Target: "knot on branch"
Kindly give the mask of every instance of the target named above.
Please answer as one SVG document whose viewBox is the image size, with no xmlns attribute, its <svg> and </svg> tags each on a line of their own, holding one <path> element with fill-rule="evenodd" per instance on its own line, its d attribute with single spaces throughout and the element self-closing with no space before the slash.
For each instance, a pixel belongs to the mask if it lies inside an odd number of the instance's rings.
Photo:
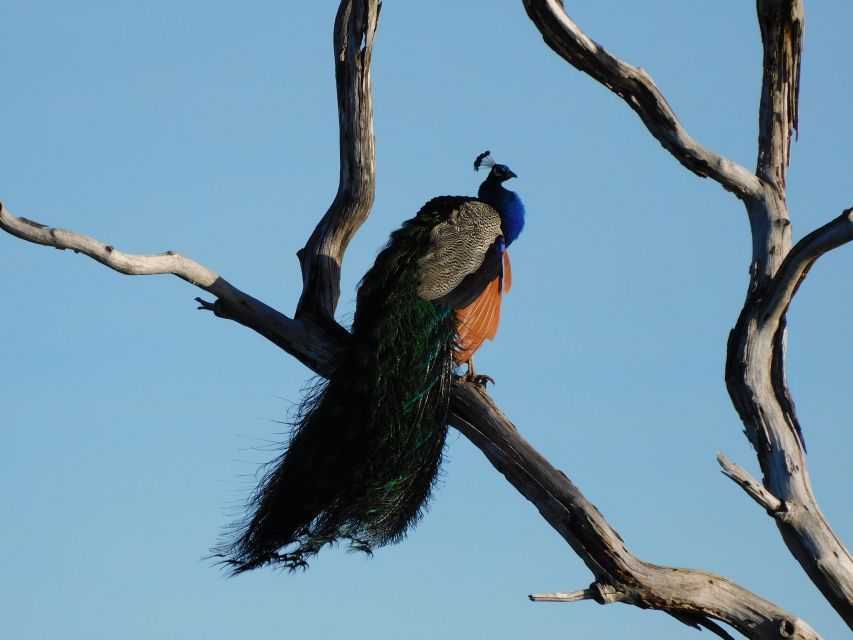
<svg viewBox="0 0 853 640">
<path fill-rule="evenodd" d="M 599 582 L 595 581 L 589 587 L 595 601 L 600 604 L 607 604 L 626 601 L 628 597 L 625 593 L 619 590 L 615 587 L 609 584 Z"/>
<path fill-rule="evenodd" d="M 768 515 L 769 515 L 781 523 L 791 523 L 793 516 L 792 512 L 794 504 L 783 500 L 779 505 L 772 509 L 767 510 Z"/>
<path fill-rule="evenodd" d="M 810 633 L 804 628 L 799 619 L 793 618 L 789 618 L 787 619 L 783 619 L 779 627 L 779 633 L 782 638 L 800 639 L 812 637 Z"/>
</svg>

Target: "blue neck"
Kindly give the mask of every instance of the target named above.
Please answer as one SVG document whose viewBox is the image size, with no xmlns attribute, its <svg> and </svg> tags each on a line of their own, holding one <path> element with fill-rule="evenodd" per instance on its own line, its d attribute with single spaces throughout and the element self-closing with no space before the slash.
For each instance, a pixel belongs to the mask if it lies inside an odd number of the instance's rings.
<svg viewBox="0 0 853 640">
<path fill-rule="evenodd" d="M 490 176 L 481 185 L 478 192 L 479 199 L 496 209 L 501 216 L 502 226 L 506 246 L 510 245 L 520 234 L 524 226 L 525 218 L 525 208 L 520 198 L 515 192 L 508 190 Z"/>
</svg>

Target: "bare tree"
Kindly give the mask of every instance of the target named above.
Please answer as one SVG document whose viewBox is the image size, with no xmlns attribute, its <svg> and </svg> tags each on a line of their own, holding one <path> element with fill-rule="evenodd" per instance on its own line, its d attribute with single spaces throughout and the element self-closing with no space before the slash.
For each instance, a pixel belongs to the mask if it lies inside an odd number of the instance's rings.
<svg viewBox="0 0 853 640">
<path fill-rule="evenodd" d="M 647 72 L 612 56 L 577 27 L 558 0 L 523 0 L 528 14 L 548 45 L 566 61 L 618 94 L 639 116 L 652 135 L 685 167 L 701 177 L 710 177 L 742 201 L 748 213 L 753 242 L 749 285 L 744 306 L 729 339 L 726 376 L 729 392 L 764 473 L 762 483 L 721 455 L 721 468 L 775 519 L 787 547 L 842 618 L 853 628 L 853 560 L 820 511 L 811 487 L 802 436 L 785 376 L 786 311 L 811 265 L 827 252 L 853 239 L 853 207 L 794 245 L 784 192 L 792 132 L 796 131 L 800 59 L 804 19 L 800 0 L 757 0 L 764 52 L 757 167 L 753 172 L 699 144 L 684 129 Z M 214 271 L 181 254 L 131 255 L 90 237 L 13 216 L 0 204 L 0 228 L 29 242 L 80 252 L 119 272 L 132 275 L 172 273 L 207 292 L 214 300 L 198 299 L 201 308 L 249 327 L 321 375 L 329 375 L 349 334 L 333 319 L 339 295 L 340 267 L 349 242 L 371 211 L 375 184 L 370 67 L 381 3 L 377 0 L 342 0 L 334 27 L 340 137 L 340 183 L 334 200 L 299 254 L 304 289 L 293 319 L 231 285 Z M 719 623 L 727 623 L 749 638 L 819 638 L 806 622 L 726 578 L 705 571 L 651 565 L 628 552 L 620 536 L 572 482 L 529 445 L 481 387 L 458 380 L 454 386 L 450 423 L 471 440 L 577 553 L 595 577 L 587 589 L 531 596 L 535 600 L 618 602 L 663 611 L 689 626 L 704 627 L 722 637 L 730 637 Z"/>
</svg>

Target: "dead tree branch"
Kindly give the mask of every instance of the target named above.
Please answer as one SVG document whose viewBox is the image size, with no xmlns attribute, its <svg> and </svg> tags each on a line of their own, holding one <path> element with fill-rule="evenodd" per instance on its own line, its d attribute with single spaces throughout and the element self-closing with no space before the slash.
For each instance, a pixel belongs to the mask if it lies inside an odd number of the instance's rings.
<svg viewBox="0 0 853 640">
<path fill-rule="evenodd" d="M 450 423 L 482 450 L 493 465 L 531 502 L 586 563 L 596 578 L 588 596 L 601 604 L 621 602 L 662 610 L 683 621 L 708 626 L 710 617 L 732 625 L 749 638 L 779 638 L 779 629 L 791 629 L 791 638 L 819 638 L 805 622 L 721 576 L 697 570 L 662 567 L 641 561 L 628 552 L 620 536 L 563 473 L 553 467 L 521 437 L 516 428 L 478 385 L 457 381 L 453 390 Z M 173 274 L 217 297 L 216 303 L 202 303 L 202 307 L 214 310 L 218 316 L 235 320 L 264 336 L 323 376 L 333 371 L 345 331 L 341 327 L 328 333 L 319 325 L 291 319 L 237 289 L 212 270 L 174 252 L 146 256 L 126 254 L 90 237 L 14 217 L 0 204 L 0 228 L 23 239 L 40 244 L 82 253 L 121 273 L 132 275 Z"/>
<path fill-rule="evenodd" d="M 333 39 L 339 120 L 340 160 L 339 187 L 333 202 L 298 255 L 302 267 L 303 291 L 297 307 L 296 319 L 306 314 L 323 323 L 332 323 L 340 292 L 341 265 L 348 243 L 370 214 L 375 192 L 375 150 L 370 65 L 381 5 L 378 0 L 364 1 L 341 1 L 335 22 Z"/>
<path fill-rule="evenodd" d="M 203 308 L 251 328 L 322 375 L 333 372 L 337 355 L 348 334 L 332 320 L 339 292 L 340 266 L 349 240 L 369 213 L 374 189 L 374 149 L 370 87 L 370 60 L 380 7 L 378 0 L 342 0 L 335 24 L 335 52 L 341 134 L 341 178 L 337 196 L 300 254 L 304 289 L 294 320 L 237 289 L 211 270 L 174 252 L 150 256 L 132 256 L 80 234 L 50 228 L 13 216 L 0 206 L 0 228 L 27 241 L 81 252 L 124 274 L 172 273 L 216 296 L 215 303 L 201 302 Z M 664 567 L 645 562 L 630 554 L 618 534 L 570 480 L 532 448 L 480 387 L 459 381 L 455 382 L 449 422 L 470 439 L 521 494 L 536 505 L 543 517 L 560 533 L 592 571 L 596 582 L 581 594 L 602 603 L 621 602 L 664 611 L 691 626 L 703 626 L 724 637 L 725 633 L 713 620 L 729 624 L 750 638 L 819 638 L 805 622 L 722 577 L 704 571 Z M 574 64 L 606 84 L 628 101 L 663 145 L 694 173 L 713 178 L 746 202 L 762 201 L 766 191 L 758 177 L 735 163 L 700 146 L 683 129 L 647 74 L 612 57 L 575 28 L 556 1 L 527 1 L 528 10 L 547 22 L 553 48 L 567 52 Z"/>
<path fill-rule="evenodd" d="M 349 334 L 341 327 L 338 332 L 326 332 L 308 321 L 292 319 L 236 288 L 214 271 L 183 255 L 170 251 L 152 255 L 139 255 L 123 253 L 110 245 L 76 232 L 51 227 L 23 218 L 14 217 L 0 202 L 0 229 L 27 241 L 63 250 L 70 250 L 90 257 L 113 270 L 126 275 L 146 275 L 169 274 L 174 275 L 202 289 L 216 298 L 215 303 L 207 303 L 197 298 L 202 308 L 212 311 L 219 317 L 233 320 L 254 330 L 319 374 L 328 376 L 340 346 L 340 338 Z"/>
<path fill-rule="evenodd" d="M 721 453 L 716 456 L 724 474 L 738 484 L 741 488 L 770 514 L 776 516 L 784 511 L 784 506 L 782 502 L 768 491 L 744 468 L 730 461 Z"/>
<path fill-rule="evenodd" d="M 757 10 L 763 45 L 763 76 L 759 114 L 758 162 L 755 174 L 696 143 L 681 126 L 647 73 L 614 57 L 577 27 L 566 13 L 560 0 L 524 0 L 525 9 L 547 44 L 565 60 L 618 94 L 636 111 L 652 135 L 686 167 L 698 175 L 711 177 L 743 200 L 749 217 L 753 246 L 746 303 L 729 340 L 726 373 L 727 387 L 762 467 L 764 490 L 783 504 L 786 517 L 775 517 L 786 544 L 809 576 L 848 624 L 853 628 L 853 560 L 820 511 L 811 488 L 802 437 L 787 384 L 784 365 L 786 338 L 784 313 L 802 278 L 817 256 L 850 240 L 849 212 L 806 237 L 791 251 L 791 229 L 785 197 L 785 175 L 790 155 L 790 140 L 798 125 L 799 70 L 804 28 L 803 0 L 757 0 Z M 758 499 L 757 490 L 749 494 Z"/>
<path fill-rule="evenodd" d="M 781 321 L 800 286 L 814 263 L 824 254 L 853 240 L 853 206 L 842 212 L 838 217 L 807 235 L 794 246 L 785 258 L 776 275 L 768 288 L 765 306 L 765 322 Z"/>
<path fill-rule="evenodd" d="M 555 592 L 532 594 L 529 597 L 530 600 L 536 602 L 574 602 L 595 599 L 597 591 L 594 587 L 570 592 Z"/>
<path fill-rule="evenodd" d="M 790 157 L 790 145 L 793 132 L 797 131 L 800 63 L 804 28 L 804 9 L 802 0 L 757 0 L 757 11 L 763 46 L 763 76 L 759 114 L 758 164 L 756 174 L 762 181 L 775 187 L 777 191 L 785 192 L 785 176 Z"/>
<path fill-rule="evenodd" d="M 566 13 L 560 0 L 524 0 L 524 5 L 530 18 L 541 33 L 546 44 L 574 67 L 590 76 L 618 95 L 637 113 L 652 135 L 684 166 L 701 177 L 710 177 L 745 201 L 760 194 L 760 182 L 752 172 L 728 158 L 714 152 L 698 143 L 684 128 L 648 73 L 615 57 L 581 30 Z"/>
<path fill-rule="evenodd" d="M 765 489 L 782 503 L 782 507 L 772 512 L 786 545 L 827 599 L 846 622 L 853 628 L 853 559 L 822 513 L 812 490 L 803 438 L 791 395 L 788 389 L 784 363 L 786 343 L 786 311 L 802 280 L 813 262 L 825 252 L 853 239 L 849 210 L 835 220 L 805 237 L 789 252 L 773 279 L 763 288 L 748 296 L 743 310 L 729 337 L 726 372 L 726 380 L 730 395 L 745 427 L 745 432 L 757 454 Z"/>
<path fill-rule="evenodd" d="M 664 567 L 645 562 L 632 555 L 619 535 L 571 481 L 530 446 L 482 389 L 472 384 L 458 384 L 454 390 L 453 414 L 450 422 L 475 444 L 518 491 L 536 505 L 540 513 L 571 546 L 594 574 L 593 599 L 602 604 L 621 602 L 666 611 L 683 622 L 689 618 L 692 624 L 712 618 L 731 625 L 750 638 L 795 638 L 818 637 L 815 631 L 805 623 L 726 578 L 700 570 Z"/>
</svg>

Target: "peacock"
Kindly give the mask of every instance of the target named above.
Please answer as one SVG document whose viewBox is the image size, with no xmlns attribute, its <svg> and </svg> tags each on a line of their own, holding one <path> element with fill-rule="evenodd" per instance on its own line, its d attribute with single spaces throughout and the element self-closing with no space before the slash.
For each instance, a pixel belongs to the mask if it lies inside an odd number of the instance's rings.
<svg viewBox="0 0 853 640">
<path fill-rule="evenodd" d="M 217 552 L 235 574 L 270 564 L 292 569 L 307 567 L 307 560 L 327 545 L 346 540 L 352 549 L 370 553 L 374 548 L 400 541 L 425 513 L 440 468 L 447 432 L 447 416 L 453 376 L 467 363 L 466 378 L 482 384 L 491 378 L 475 375 L 472 356 L 485 339 L 493 339 L 498 327 L 502 295 L 512 286 L 508 249 L 524 227 L 525 209 L 518 195 L 504 187 L 504 181 L 517 177 L 508 166 L 495 163 L 488 150 L 477 157 L 473 168 L 489 167 L 489 174 L 479 187 L 478 197 L 442 196 L 431 199 L 395 232 L 359 285 L 350 342 L 333 375 L 303 400 L 289 443 L 282 455 L 273 461 L 249 502 L 246 520 L 236 524 L 231 536 Z"/>
</svg>

